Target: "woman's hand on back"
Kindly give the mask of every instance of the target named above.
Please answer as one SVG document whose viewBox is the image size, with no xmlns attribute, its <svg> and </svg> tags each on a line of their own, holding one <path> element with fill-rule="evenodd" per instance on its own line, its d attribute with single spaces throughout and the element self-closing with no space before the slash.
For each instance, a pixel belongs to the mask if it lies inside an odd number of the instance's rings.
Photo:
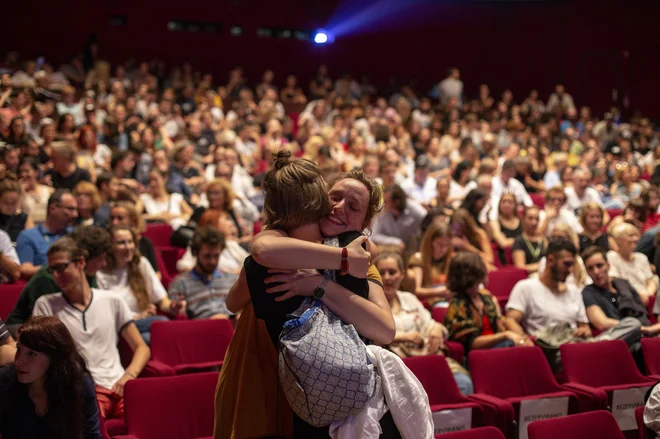
<svg viewBox="0 0 660 439">
<path fill-rule="evenodd" d="M 366 236 L 360 236 L 349 244 L 346 247 L 348 255 L 347 258 L 349 267 L 348 268 L 348 274 L 357 278 L 366 278 L 371 262 L 371 253 L 363 248 L 362 245 L 369 240 Z"/>
<path fill-rule="evenodd" d="M 302 296 L 311 297 L 314 293 L 315 289 L 321 284 L 323 276 L 314 271 L 306 270 L 294 270 L 270 269 L 269 272 L 273 274 L 264 280 L 265 284 L 276 283 L 280 283 L 280 285 L 266 289 L 266 292 L 270 294 L 275 293 L 285 293 L 281 296 L 274 299 L 277 302 L 281 302 L 296 296 Z"/>
</svg>

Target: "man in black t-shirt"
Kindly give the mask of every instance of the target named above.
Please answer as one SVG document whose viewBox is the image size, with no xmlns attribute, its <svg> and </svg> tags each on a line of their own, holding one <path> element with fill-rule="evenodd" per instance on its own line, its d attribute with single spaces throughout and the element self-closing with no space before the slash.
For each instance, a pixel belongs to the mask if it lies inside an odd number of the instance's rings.
<svg viewBox="0 0 660 439">
<path fill-rule="evenodd" d="M 586 249 L 582 256 L 587 272 L 594 283 L 586 286 L 582 293 L 588 320 L 598 331 L 604 331 L 620 324 L 624 318 L 634 318 L 640 322 L 642 335 L 655 335 L 660 334 L 660 324 L 651 325 L 648 316 L 648 312 L 639 295 L 627 280 L 608 277 L 609 265 L 607 261 L 605 250 L 599 247 L 593 246 Z"/>
<path fill-rule="evenodd" d="M 91 181 L 91 176 L 88 170 L 78 168 L 75 162 L 75 151 L 70 145 L 63 143 L 52 146 L 52 156 L 53 168 L 47 171 L 45 175 L 50 178 L 55 189 L 69 189 L 71 192 L 80 181 Z"/>
</svg>

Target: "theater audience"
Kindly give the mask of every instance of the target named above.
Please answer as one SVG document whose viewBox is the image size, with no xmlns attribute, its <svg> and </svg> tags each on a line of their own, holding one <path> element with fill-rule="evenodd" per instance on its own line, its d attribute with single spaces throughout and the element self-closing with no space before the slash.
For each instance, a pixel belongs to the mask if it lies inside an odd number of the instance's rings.
<svg viewBox="0 0 660 439">
<path fill-rule="evenodd" d="M 96 396 L 101 415 L 105 418 L 124 418 L 124 386 L 128 380 L 138 378 L 150 357 L 150 350 L 142 338 L 133 320 L 133 314 L 124 300 L 114 292 L 92 288 L 87 281 L 85 270 L 88 253 L 79 247 L 73 239 L 66 237 L 55 242 L 48 251 L 48 268 L 62 292 L 42 296 L 35 302 L 33 316 L 53 316 L 58 318 L 68 329 L 86 361 L 95 384 Z M 134 353 L 130 364 L 124 369 L 121 363 L 117 345 L 121 336 Z"/>
<path fill-rule="evenodd" d="M 92 225 L 95 221 L 95 214 L 101 203 L 101 199 L 95 184 L 87 181 L 80 181 L 75 187 L 72 193 L 76 199 L 78 211 L 78 216 L 76 222 L 79 225 Z"/>
<path fill-rule="evenodd" d="M 444 221 L 439 223 L 432 223 L 427 229 L 421 241 L 420 252 L 416 252 L 410 259 L 409 266 L 412 271 L 415 284 L 414 291 L 417 297 L 430 305 L 447 301 L 450 296 L 450 292 L 446 286 L 448 270 L 454 254 L 452 240 L 453 236 L 450 228 Z"/>
<path fill-rule="evenodd" d="M 133 313 L 136 326 L 146 343 L 150 345 L 150 326 L 154 321 L 167 320 L 165 316 L 156 314 L 160 312 L 174 316 L 185 312 L 186 301 L 170 300 L 165 289 L 156 275 L 148 260 L 140 254 L 136 244 L 137 238 L 136 231 L 126 226 L 114 226 L 109 230 L 112 237 L 112 250 L 107 254 L 107 265 L 97 273 L 97 284 L 99 289 L 108 290 L 118 294 L 126 302 Z"/>
<path fill-rule="evenodd" d="M 572 173 L 571 185 L 566 187 L 564 191 L 567 198 L 566 203 L 566 207 L 571 210 L 577 215 L 579 215 L 584 206 L 590 203 L 595 203 L 602 208 L 603 204 L 601 197 L 597 190 L 589 186 L 589 185 L 592 180 L 592 175 L 590 169 L 578 168 Z M 608 221 L 604 220 L 605 224 Z"/>
<path fill-rule="evenodd" d="M 493 252 L 486 232 L 476 224 L 478 223 L 471 214 L 465 209 L 458 209 L 451 217 L 449 222 L 452 235 L 452 244 L 455 250 L 459 251 L 462 250 L 478 253 L 490 271 L 495 270 Z"/>
<path fill-rule="evenodd" d="M 396 327 L 396 334 L 394 340 L 389 346 L 396 354 L 403 358 L 413 356 L 438 354 L 443 356 L 444 341 L 447 337 L 447 329 L 440 323 L 433 320 L 430 313 L 413 293 L 400 291 L 401 283 L 404 277 L 404 261 L 398 253 L 381 253 L 373 263 L 382 276 L 385 295 L 391 307 Z M 469 374 L 466 369 L 453 359 L 447 357 L 447 362 L 461 391 L 465 395 L 473 394 L 473 387 Z"/>
<path fill-rule="evenodd" d="M 156 171 L 152 171 L 149 175 L 149 179 L 147 188 L 147 192 L 140 195 L 140 199 L 144 203 L 145 213 L 143 217 L 146 222 L 164 222 L 169 224 L 175 230 L 181 226 L 186 224 L 193 211 L 180 193 L 175 193 L 169 194 L 165 189 L 165 183 L 160 173 Z"/>
<path fill-rule="evenodd" d="M 600 247 L 591 246 L 582 253 L 582 258 L 585 264 L 587 272 L 593 281 L 592 285 L 587 285 L 582 292 L 587 316 L 591 325 L 600 332 L 616 326 L 625 318 L 632 318 L 640 321 L 642 335 L 655 336 L 660 334 L 660 324 L 651 325 L 648 316 L 648 311 L 641 298 L 628 281 L 618 278 L 609 276 L 610 267 L 607 261 L 606 251 Z"/>
<path fill-rule="evenodd" d="M 562 186 L 557 186 L 547 189 L 545 196 L 545 205 L 539 216 L 540 225 L 539 232 L 549 238 L 555 226 L 562 223 L 568 225 L 577 233 L 582 233 L 583 229 L 573 212 L 566 205 L 567 197 Z"/>
<path fill-rule="evenodd" d="M 453 294 L 445 318 L 445 324 L 449 330 L 449 339 L 460 342 L 468 353 L 471 349 L 482 349 L 518 346 L 532 346 L 533 342 L 523 334 L 506 329 L 497 300 L 486 291 L 480 291 L 481 285 L 486 281 L 487 273 L 486 267 L 481 259 L 473 253 L 459 251 L 451 261 L 448 276 L 448 287 Z"/>
<path fill-rule="evenodd" d="M 373 233 L 371 239 L 375 244 L 382 245 L 392 245 L 397 246 L 402 249 L 407 249 L 411 239 L 419 228 L 426 215 L 426 210 L 417 202 L 408 198 L 406 194 L 400 186 L 394 184 L 384 188 L 384 209 L 382 213 L 375 218 L 373 229 Z"/>
<path fill-rule="evenodd" d="M 18 181 L 7 179 L 0 181 L 0 230 L 4 231 L 9 235 L 12 242 L 16 242 L 19 234 L 22 230 L 28 229 L 34 227 L 32 219 L 25 213 L 21 211 L 22 198 L 23 198 L 21 185 Z"/>
<path fill-rule="evenodd" d="M 73 195 L 66 189 L 58 189 L 48 199 L 46 220 L 35 227 L 21 231 L 18 236 L 16 243 L 16 248 L 21 264 L 21 276 L 25 279 L 30 279 L 46 261 L 46 253 L 51 244 L 67 233 L 77 217 L 77 202 Z"/>
<path fill-rule="evenodd" d="M 225 303 L 228 291 L 237 279 L 236 275 L 222 272 L 217 268 L 221 254 L 225 246 L 225 237 L 223 233 L 213 227 L 207 226 L 196 230 L 190 245 L 192 254 L 196 261 L 196 265 L 191 271 L 178 275 L 171 283 L 169 287 L 169 298 L 173 301 L 185 301 L 187 305 L 187 313 L 189 317 L 194 319 L 199 318 L 226 319 L 230 314 Z"/>
<path fill-rule="evenodd" d="M 634 252 L 640 238 L 639 231 L 632 225 L 627 223 L 623 223 L 614 227 L 611 233 L 616 243 L 618 249 L 608 251 L 607 257 L 610 268 L 609 274 L 611 277 L 620 278 L 628 281 L 637 292 L 641 298 L 644 304 L 647 304 L 650 296 L 654 296 L 658 288 L 658 282 L 651 269 L 648 260 L 643 254 Z"/>
<path fill-rule="evenodd" d="M 415 162 L 415 166 L 414 173 L 411 179 L 406 180 L 401 183 L 401 187 L 410 198 L 424 206 L 428 206 L 437 194 L 437 180 L 429 176 L 429 170 L 430 162 L 426 157 L 420 156 Z"/>
<path fill-rule="evenodd" d="M 490 235 L 499 248 L 498 256 L 503 265 L 506 261 L 504 249 L 512 247 L 518 237 L 522 235 L 524 230 L 523 223 L 518 216 L 516 200 L 514 194 L 506 192 L 501 195 L 499 203 L 497 219 L 489 221 L 488 227 Z"/>
<path fill-rule="evenodd" d="M 21 210 L 26 214 L 30 216 L 35 224 L 39 224 L 46 219 L 47 205 L 48 199 L 53 192 L 53 188 L 39 183 L 38 179 L 40 171 L 38 163 L 31 157 L 24 157 L 21 161 L 18 168 L 19 173 L 18 177 L 23 189 L 23 194 L 21 202 Z"/>
<path fill-rule="evenodd" d="M 499 176 L 492 177 L 491 206 L 499 206 L 499 199 L 505 191 L 515 194 L 517 204 L 531 207 L 533 203 L 523 184 L 515 179 L 516 167 L 513 160 L 505 160 L 501 168 Z M 497 209 L 492 209 L 488 220 L 495 220 L 497 215 Z"/>
<path fill-rule="evenodd" d="M 512 257 L 513 263 L 516 267 L 524 269 L 529 273 L 534 273 L 538 271 L 538 264 L 545 253 L 547 242 L 546 238 L 540 234 L 538 229 L 539 221 L 539 208 L 535 206 L 530 207 L 525 207 L 522 220 L 523 228 L 522 234 L 515 238 L 512 248 Z"/>
<path fill-rule="evenodd" d="M 20 279 L 20 261 L 15 249 L 8 234 L 0 229 L 0 284 L 7 283 L 12 283 Z"/>
<path fill-rule="evenodd" d="M 604 220 L 605 212 L 603 208 L 596 202 L 590 202 L 584 204 L 581 209 L 579 220 L 583 228 L 583 232 L 578 234 L 581 253 L 585 251 L 588 247 L 597 246 L 607 251 L 611 248 L 616 249 L 616 244 L 613 239 L 606 233 L 601 233 L 605 224 Z"/>
<path fill-rule="evenodd" d="M 44 173 L 55 189 L 65 189 L 72 191 L 80 181 L 92 181 L 89 171 L 79 168 L 76 164 L 76 153 L 72 146 L 66 143 L 62 143 L 52 146 L 52 154 L 51 156 L 53 167 Z"/>
<path fill-rule="evenodd" d="M 0 433 L 4 439 L 34 438 L 69 438 L 102 439 L 94 384 L 84 358 L 67 328 L 61 321 L 53 317 L 34 317 L 18 330 L 18 341 L 14 365 L 0 369 Z"/>
<path fill-rule="evenodd" d="M 76 228 L 70 235 L 79 248 L 87 252 L 87 258 L 85 268 L 85 272 L 88 282 L 92 288 L 96 288 L 96 273 L 106 265 L 106 256 L 111 247 L 111 238 L 105 229 L 94 226 Z M 6 324 L 13 326 L 23 324 L 32 314 L 35 302 L 43 295 L 56 293 L 61 291 L 53 277 L 48 271 L 48 267 L 44 264 L 28 282 L 22 290 L 15 307 L 9 315 Z"/>
<path fill-rule="evenodd" d="M 583 290 L 584 286 L 590 284 L 591 280 L 586 273 L 586 270 L 583 262 L 579 254 L 576 253 L 575 262 L 565 282 L 568 284 L 573 286 L 579 290 Z M 574 230 L 564 223 L 559 223 L 552 231 L 550 238 L 561 238 L 570 240 L 577 250 L 579 243 L 578 238 Z M 545 270 L 547 259 L 544 255 L 539 262 L 538 273 L 539 275 Z"/>
</svg>

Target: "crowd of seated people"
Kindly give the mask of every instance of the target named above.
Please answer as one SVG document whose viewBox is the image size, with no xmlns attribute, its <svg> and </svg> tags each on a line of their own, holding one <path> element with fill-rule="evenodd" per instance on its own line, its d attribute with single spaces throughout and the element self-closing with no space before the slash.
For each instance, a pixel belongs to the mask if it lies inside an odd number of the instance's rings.
<svg viewBox="0 0 660 439">
<path fill-rule="evenodd" d="M 28 282 L 6 323 L 13 332 L 33 315 L 58 316 L 79 346 L 94 384 L 103 417 L 123 416 L 123 385 L 140 374 L 149 358 L 150 324 L 175 318 L 204 319 L 234 318 L 224 301 L 250 252 L 249 243 L 262 227 L 264 195 L 260 182 L 272 165 L 271 154 L 283 150 L 318 163 L 327 181 L 340 173 L 358 168 L 383 187 L 383 209 L 368 231 L 398 331 L 390 349 L 402 356 L 442 354 L 446 341 L 460 342 L 466 350 L 531 346 L 537 338 L 552 348 L 568 340 L 592 338 L 592 328 L 600 339 L 623 338 L 637 354 L 640 337 L 660 335 L 656 320 L 660 304 L 651 307 L 659 286 L 660 226 L 658 175 L 660 132 L 649 119 L 635 115 L 624 121 L 616 108 L 599 118 L 586 106 L 579 108 L 561 85 L 545 104 L 536 90 L 515 98 L 508 89 L 496 97 L 484 83 L 478 96 L 465 96 L 458 69 L 452 69 L 451 80 L 461 87 L 439 87 L 439 99 L 404 85 L 379 92 L 344 75 L 335 81 L 323 65 L 307 90 L 293 74 L 281 80 L 269 69 L 259 84 L 250 84 L 239 67 L 231 71 L 227 84 L 186 64 L 167 71 L 160 62 L 110 66 L 99 59 L 79 75 L 44 64 L 38 72 L 30 60 L 22 64 L 0 64 L 0 283 Z M 160 249 L 144 232 L 153 225 L 169 225 L 172 245 L 181 248 L 171 273 L 163 272 Z M 519 282 L 501 303 L 489 290 L 488 275 L 505 267 L 521 269 L 529 278 Z M 110 364 L 98 361 L 121 337 L 134 349 L 133 361 L 124 369 L 113 350 Z M 472 392 L 469 369 L 447 358 L 462 392 Z M 434 322 L 428 310 L 437 307 L 448 308 L 443 322 Z M 98 328 L 98 339 L 83 338 L 81 324 Z M 564 340 L 548 339 L 558 325 L 568 325 Z M 7 363 L 2 347 L 14 340 L 0 331 L 2 362 Z M 348 216 L 358 208 L 349 202 L 341 204 Z M 104 305 L 116 311 L 111 315 L 99 311 Z"/>
</svg>

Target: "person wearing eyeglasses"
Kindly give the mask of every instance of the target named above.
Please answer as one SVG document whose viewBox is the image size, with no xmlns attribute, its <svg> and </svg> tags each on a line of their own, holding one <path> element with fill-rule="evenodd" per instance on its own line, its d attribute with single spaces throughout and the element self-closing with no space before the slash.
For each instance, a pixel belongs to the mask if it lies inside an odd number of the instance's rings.
<svg viewBox="0 0 660 439">
<path fill-rule="evenodd" d="M 40 267 L 46 263 L 46 253 L 49 247 L 68 232 L 78 215 L 76 199 L 69 190 L 59 189 L 50 196 L 47 206 L 47 216 L 45 221 L 37 226 L 20 232 L 16 241 L 16 248 L 21 264 L 21 276 L 25 279 L 29 279 L 36 274 Z"/>
<path fill-rule="evenodd" d="M 58 318 L 68 329 L 86 361 L 94 382 L 100 411 L 104 418 L 124 418 L 124 386 L 128 381 L 136 378 L 142 372 L 150 357 L 150 350 L 140 335 L 133 319 L 133 313 L 119 294 L 90 287 L 85 272 L 88 254 L 71 237 L 65 237 L 53 244 L 48 251 L 48 269 L 57 284 L 61 289 L 61 293 L 51 294 L 40 297 L 35 304 L 33 316 L 53 316 Z M 134 353 L 132 360 L 124 370 L 117 347 L 120 337 L 127 343 Z"/>
<path fill-rule="evenodd" d="M 87 281 L 92 288 L 97 288 L 96 273 L 106 265 L 106 256 L 111 247 L 111 238 L 106 229 L 94 226 L 82 226 L 75 229 L 69 236 L 77 243 L 78 247 L 87 252 L 85 271 Z M 11 332 L 15 333 L 17 327 L 27 321 L 32 314 L 35 302 L 43 295 L 56 293 L 62 291 L 48 271 L 48 265 L 43 265 L 24 287 L 14 309 L 10 313 L 6 321 Z"/>
<path fill-rule="evenodd" d="M 547 190 L 545 196 L 545 204 L 544 208 L 539 214 L 539 232 L 549 238 L 555 226 L 562 223 L 566 224 L 572 228 L 578 234 L 583 232 L 583 228 L 574 213 L 566 206 L 567 197 L 562 186 L 554 186 Z"/>
</svg>

